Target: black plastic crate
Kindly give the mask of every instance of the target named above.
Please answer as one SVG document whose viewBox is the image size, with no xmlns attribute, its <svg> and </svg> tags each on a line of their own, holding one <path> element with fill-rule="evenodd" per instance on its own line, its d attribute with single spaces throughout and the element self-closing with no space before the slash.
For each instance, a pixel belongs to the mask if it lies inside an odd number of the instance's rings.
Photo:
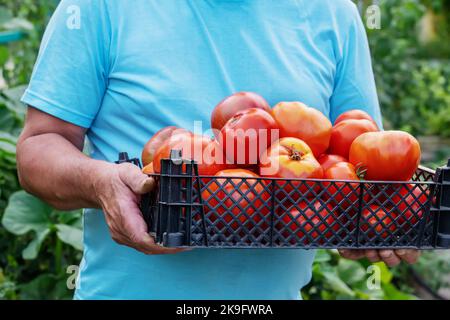
<svg viewBox="0 0 450 320">
<path fill-rule="evenodd" d="M 268 178 L 247 178 L 198 176 L 197 167 L 194 162 L 181 159 L 181 151 L 172 151 L 171 159 L 161 160 L 161 174 L 153 175 L 158 183 L 158 190 L 142 197 L 141 209 L 150 231 L 158 243 L 170 247 L 249 248 L 416 248 L 424 249 L 450 248 L 450 163 L 436 171 L 420 167 L 411 182 L 304 180 L 296 179 L 292 180 Z M 126 152 L 121 154 L 118 162 L 130 162 L 140 165 L 137 159 L 128 159 Z"/>
</svg>

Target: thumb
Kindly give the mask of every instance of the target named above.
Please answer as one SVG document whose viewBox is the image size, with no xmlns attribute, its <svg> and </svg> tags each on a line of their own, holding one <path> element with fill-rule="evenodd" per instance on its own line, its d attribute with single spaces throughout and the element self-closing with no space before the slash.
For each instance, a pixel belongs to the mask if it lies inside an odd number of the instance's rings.
<svg viewBox="0 0 450 320">
<path fill-rule="evenodd" d="M 130 164 L 125 164 L 123 167 L 121 164 L 120 176 L 121 180 L 135 193 L 141 195 L 149 192 L 153 190 L 156 184 L 154 178 L 150 177 L 143 173 L 137 166 Z"/>
</svg>

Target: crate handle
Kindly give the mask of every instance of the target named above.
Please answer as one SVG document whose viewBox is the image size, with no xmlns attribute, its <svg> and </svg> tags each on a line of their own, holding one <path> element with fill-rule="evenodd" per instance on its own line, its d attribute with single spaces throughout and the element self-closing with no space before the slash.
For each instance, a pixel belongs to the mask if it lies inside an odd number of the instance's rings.
<svg viewBox="0 0 450 320">
<path fill-rule="evenodd" d="M 436 172 L 435 178 L 437 185 L 437 191 L 436 202 L 432 205 L 433 211 L 437 212 L 437 230 L 436 243 L 437 247 L 446 248 L 450 248 L 450 160 L 449 158 L 447 165 L 442 167 L 438 168 Z"/>
</svg>

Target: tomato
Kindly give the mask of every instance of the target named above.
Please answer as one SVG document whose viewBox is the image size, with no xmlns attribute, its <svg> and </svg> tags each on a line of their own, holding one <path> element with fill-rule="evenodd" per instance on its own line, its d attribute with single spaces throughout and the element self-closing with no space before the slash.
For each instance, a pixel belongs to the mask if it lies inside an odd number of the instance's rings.
<svg viewBox="0 0 450 320">
<path fill-rule="evenodd" d="M 369 180 L 396 181 L 406 181 L 410 180 L 417 169 L 420 162 L 421 153 L 418 141 L 408 133 L 400 131 L 385 131 L 383 132 L 371 132 L 365 133 L 356 138 L 351 146 L 349 160 L 353 165 L 366 169 L 365 178 Z"/>
<path fill-rule="evenodd" d="M 154 173 L 153 163 L 151 163 L 147 165 L 142 169 L 142 172 L 145 174 L 154 174 L 155 172 Z"/>
<path fill-rule="evenodd" d="M 297 208 L 293 208 L 282 216 L 281 222 L 276 225 L 277 228 L 285 238 L 290 238 L 290 234 L 294 234 L 299 238 L 298 240 L 290 239 L 291 244 L 301 243 L 304 244 L 310 244 L 312 238 L 316 244 L 323 244 L 326 239 L 331 239 L 335 233 L 339 232 L 340 226 L 336 221 L 336 218 L 333 213 L 333 209 L 331 205 L 323 205 L 318 201 L 314 203 L 302 202 L 299 203 Z"/>
<path fill-rule="evenodd" d="M 372 122 L 364 119 L 360 120 L 348 119 L 340 122 L 332 128 L 330 144 L 328 151 L 333 154 L 339 155 L 343 157 L 348 158 L 351 145 L 356 138 L 362 134 L 368 132 L 374 132 L 378 131 L 377 126 Z"/>
<path fill-rule="evenodd" d="M 260 176 L 279 178 L 285 178 L 286 180 L 281 180 L 277 181 L 279 187 L 284 192 L 279 191 L 277 195 L 280 199 L 284 199 L 286 194 L 289 194 L 291 199 L 295 201 L 301 197 L 301 195 L 313 190 L 317 190 L 319 186 L 318 182 L 290 181 L 288 183 L 287 179 L 323 179 L 323 169 L 315 158 L 309 146 L 302 140 L 295 138 L 282 138 L 274 143 L 261 157 L 260 172 Z"/>
<path fill-rule="evenodd" d="M 205 136 L 195 135 L 184 135 L 180 137 L 178 136 L 171 142 L 169 142 L 158 149 L 155 155 L 153 163 L 155 173 L 161 173 L 161 165 L 160 163 L 161 159 L 169 159 L 171 150 L 182 150 L 182 155 L 183 159 L 194 160 L 197 162 L 199 175 L 206 176 L 211 176 L 221 170 L 228 168 L 228 166 L 222 153 L 222 150 L 215 140 Z"/>
<path fill-rule="evenodd" d="M 318 159 L 318 161 L 322 167 L 324 171 L 325 172 L 328 168 L 337 163 L 342 162 L 348 162 L 348 160 L 342 156 L 330 154 L 322 154 Z"/>
<path fill-rule="evenodd" d="M 271 114 L 271 109 L 269 105 L 264 98 L 255 93 L 249 92 L 239 92 L 228 97 L 219 103 L 214 109 L 212 113 L 211 120 L 211 128 L 215 129 L 215 133 L 219 133 L 222 128 L 228 121 L 231 118 L 237 113 L 244 110 L 251 108 L 258 108 L 263 110 Z"/>
<path fill-rule="evenodd" d="M 397 230 L 397 227 L 393 221 L 394 221 L 397 216 L 392 210 L 388 210 L 382 207 L 375 205 L 370 205 L 369 207 L 364 209 L 362 213 L 361 230 L 365 232 L 367 237 L 372 240 L 380 236 L 384 239 L 388 238 L 394 232 Z"/>
<path fill-rule="evenodd" d="M 151 163 L 153 160 L 154 155 L 157 150 L 172 137 L 182 133 L 188 133 L 189 131 L 174 126 L 170 126 L 162 129 L 157 132 L 153 136 L 145 145 L 143 149 L 141 157 L 142 163 L 144 167 Z"/>
<path fill-rule="evenodd" d="M 307 143 L 312 150 L 315 156 L 318 157 L 326 151 L 329 145 L 331 134 L 332 125 L 328 118 L 319 111 L 313 108 L 311 108 L 300 102 L 282 102 L 273 107 L 273 115 L 280 129 L 280 137 L 294 137 L 302 140 Z"/>
<path fill-rule="evenodd" d="M 292 179 L 303 178 L 321 179 L 323 176 L 323 170 L 321 166 L 314 156 L 310 147 L 302 140 L 295 138 L 282 138 L 273 143 L 271 147 L 265 151 L 261 157 L 260 172 L 261 176 Z"/>
<path fill-rule="evenodd" d="M 426 208 L 429 203 L 429 189 L 422 190 L 419 185 L 411 184 L 394 184 L 387 189 L 385 193 L 389 195 L 387 200 L 385 203 L 394 208 L 400 217 L 399 222 L 408 228 L 416 224 L 422 217 L 425 212 Z"/>
<path fill-rule="evenodd" d="M 263 110 L 255 108 L 252 108 L 239 112 L 235 115 L 226 123 L 222 129 L 218 140 L 222 147 L 225 155 L 230 163 L 246 166 L 257 164 L 261 153 L 266 150 L 277 137 L 278 129 L 276 122 L 270 114 Z"/>
<path fill-rule="evenodd" d="M 235 230 L 244 225 L 250 229 L 254 224 L 259 222 L 270 213 L 270 194 L 265 187 L 266 183 L 256 174 L 246 169 L 228 169 L 220 171 L 215 174 L 216 179 L 211 180 L 202 192 L 202 200 L 206 203 L 205 210 L 209 215 L 209 219 L 213 222 L 221 218 Z M 223 222 L 216 225 L 220 229 L 224 227 Z M 268 224 L 262 223 L 266 228 Z M 231 177 L 231 179 L 226 179 L 226 177 Z M 251 222 L 247 222 L 250 218 Z"/>
<path fill-rule="evenodd" d="M 327 199 L 332 198 L 334 203 L 344 210 L 353 205 L 357 205 L 360 193 L 359 187 L 359 183 L 339 182 L 323 182 L 324 188 L 327 190 L 324 193 L 324 198 Z M 324 179 L 335 180 L 359 181 L 359 178 L 353 165 L 347 162 L 340 162 L 333 165 L 324 172 Z"/>
<path fill-rule="evenodd" d="M 343 113 L 335 120 L 334 125 L 336 125 L 341 122 L 350 119 L 360 120 L 363 119 L 370 121 L 378 128 L 378 126 L 371 116 L 363 110 L 355 109 Z"/>
</svg>

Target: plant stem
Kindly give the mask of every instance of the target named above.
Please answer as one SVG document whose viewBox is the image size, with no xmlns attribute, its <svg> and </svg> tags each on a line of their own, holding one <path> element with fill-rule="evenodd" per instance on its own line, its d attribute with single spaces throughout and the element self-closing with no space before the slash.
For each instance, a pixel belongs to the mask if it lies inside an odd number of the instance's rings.
<svg viewBox="0 0 450 320">
<path fill-rule="evenodd" d="M 62 268 L 62 241 L 58 238 L 60 237 L 56 237 L 55 250 L 55 272 L 57 275 L 61 274 Z"/>
</svg>

